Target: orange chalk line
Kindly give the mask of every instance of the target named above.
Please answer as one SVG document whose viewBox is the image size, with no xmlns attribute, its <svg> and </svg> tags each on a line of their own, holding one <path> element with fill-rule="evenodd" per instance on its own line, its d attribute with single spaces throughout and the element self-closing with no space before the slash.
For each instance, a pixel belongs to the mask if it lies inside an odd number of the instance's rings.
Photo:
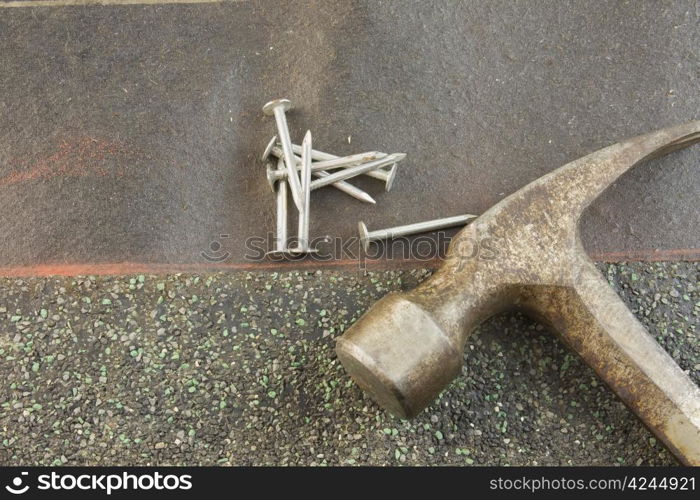
<svg viewBox="0 0 700 500">
<path fill-rule="evenodd" d="M 642 261 L 656 262 L 663 261 L 683 260 L 688 261 L 696 261 L 700 260 L 700 249 L 678 249 L 650 250 L 633 250 L 614 252 L 589 253 L 589 255 L 592 260 L 600 262 Z"/>
<path fill-rule="evenodd" d="M 239 3 L 249 1 L 247 0 L 17 0 L 15 1 L 0 1 L 0 8 L 44 7 L 88 6 L 123 5 L 149 5 L 172 4 L 196 4 L 219 3 Z"/>
<path fill-rule="evenodd" d="M 347 259 L 328 262 L 305 261 L 283 262 L 241 263 L 145 263 L 131 262 L 109 263 L 53 264 L 41 264 L 30 266 L 0 267 L 0 277 L 39 277 L 62 276 L 99 275 L 121 275 L 141 273 L 150 274 L 158 274 L 250 271 L 284 271 L 328 269 L 346 270 L 351 269 L 360 269 L 358 261 Z M 404 267 L 435 267 L 442 261 L 436 260 L 418 262 L 409 260 L 404 260 L 392 262 L 391 268 Z M 385 261 L 367 261 L 362 268 L 373 269 L 381 269 L 386 267 Z"/>
<path fill-rule="evenodd" d="M 434 268 L 440 265 L 442 259 L 434 259 L 427 261 L 405 260 L 366 260 L 361 268 L 357 260 L 345 259 L 325 262 L 310 261 L 237 263 L 150 263 L 128 262 L 102 263 L 77 263 L 69 264 L 55 263 L 39 264 L 31 266 L 0 267 L 0 277 L 38 277 L 94 275 L 121 275 L 141 273 L 154 274 L 255 271 L 277 271 L 314 270 L 324 269 L 329 270 L 379 270 L 403 268 Z M 675 260 L 700 261 L 700 249 L 670 249 L 668 250 L 647 250 L 599 253 L 590 255 L 593 260 L 601 262 L 642 261 L 671 261 Z"/>
<path fill-rule="evenodd" d="M 59 176 L 73 176 L 80 177 L 90 175 L 106 176 L 110 174 L 119 177 L 124 176 L 124 169 L 120 167 L 110 172 L 101 165 L 105 160 L 119 156 L 127 158 L 132 157 L 136 154 L 128 150 L 123 144 L 114 141 L 100 140 L 88 137 L 80 137 L 76 139 L 65 140 L 60 143 L 50 155 L 38 159 L 33 163 L 21 160 L 12 160 L 8 163 L 15 168 L 6 175 L 0 178 L 0 188 L 23 182 L 39 179 L 47 179 Z"/>
</svg>

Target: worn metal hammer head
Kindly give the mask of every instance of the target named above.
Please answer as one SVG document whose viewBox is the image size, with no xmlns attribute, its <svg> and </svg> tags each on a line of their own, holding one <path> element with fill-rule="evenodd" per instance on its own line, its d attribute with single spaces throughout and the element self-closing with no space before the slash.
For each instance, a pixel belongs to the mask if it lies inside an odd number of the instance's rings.
<svg viewBox="0 0 700 500">
<path fill-rule="evenodd" d="M 653 339 L 598 272 L 585 253 L 579 238 L 578 223 L 585 208 L 620 176 L 636 164 L 700 141 L 700 120 L 623 141 L 572 162 L 536 180 L 489 209 L 453 239 L 443 266 L 429 279 L 408 293 L 386 295 L 338 340 L 337 353 L 344 367 L 360 386 L 391 413 L 404 418 L 418 414 L 461 370 L 465 340 L 482 321 L 499 312 L 514 307 L 527 311 L 556 331 L 570 348 L 575 350 L 683 463 L 700 465 L 700 390 Z M 490 251 L 473 257 L 475 245 L 488 247 Z"/>
</svg>

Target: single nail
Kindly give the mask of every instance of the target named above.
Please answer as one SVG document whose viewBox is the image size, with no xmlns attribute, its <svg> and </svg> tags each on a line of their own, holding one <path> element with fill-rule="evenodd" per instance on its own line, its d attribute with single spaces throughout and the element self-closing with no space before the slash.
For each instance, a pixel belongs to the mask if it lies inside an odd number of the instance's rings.
<svg viewBox="0 0 700 500">
<path fill-rule="evenodd" d="M 310 211 L 311 175 L 311 151 L 312 139 L 311 132 L 307 130 L 302 143 L 302 149 L 301 162 L 302 164 L 301 177 L 303 208 L 299 215 L 298 228 L 298 241 L 299 249 L 305 252 L 309 250 L 309 233 Z M 295 167 L 295 159 L 291 157 L 291 164 Z"/>
<path fill-rule="evenodd" d="M 382 159 L 388 156 L 386 153 L 379 153 L 375 151 L 370 151 L 366 153 L 361 153 L 354 155 L 339 157 L 333 160 L 329 160 L 319 161 L 311 164 L 311 172 L 317 172 L 337 168 L 346 168 L 364 164 L 373 161 Z M 273 169 L 270 178 L 274 181 L 287 177 L 287 170 Z M 273 147 L 271 153 L 280 159 L 285 154 L 279 147 Z M 295 154 L 294 156 L 297 170 L 301 170 L 301 159 Z"/>
<path fill-rule="evenodd" d="M 266 103 L 263 107 L 263 113 L 267 115 L 274 115 L 277 127 L 279 137 L 285 156 L 285 164 L 288 174 L 288 180 L 293 199 L 300 213 L 303 209 L 303 204 L 300 179 L 297 174 L 292 156 L 293 154 L 292 145 L 285 114 L 286 110 L 290 109 L 292 105 L 290 101 L 286 99 L 278 99 Z"/>
<path fill-rule="evenodd" d="M 277 239 L 276 248 L 279 252 L 285 250 L 287 239 L 287 184 L 286 180 L 281 180 L 278 184 L 277 188 L 276 203 L 276 235 Z M 282 161 L 280 161 L 280 169 L 284 166 Z"/>
<path fill-rule="evenodd" d="M 336 181 L 332 186 L 360 201 L 372 204 L 376 204 L 376 200 L 364 191 L 345 181 Z M 276 182 L 286 179 L 287 177 L 286 169 L 274 168 L 268 164 L 266 168 L 266 175 L 269 186 L 273 192 L 276 190 L 275 185 Z M 331 174 L 322 171 L 312 171 L 312 175 L 315 177 L 325 177 Z M 295 155 L 296 160 L 298 165 L 297 168 L 300 168 L 301 159 Z"/>
<path fill-rule="evenodd" d="M 384 158 L 388 156 L 386 153 L 372 151 L 363 153 L 355 154 L 343 157 L 337 157 L 333 159 L 318 161 L 312 163 L 312 171 L 326 170 L 338 168 L 344 168 L 357 165 Z M 278 157 L 282 156 L 285 153 L 278 147 L 271 147 L 271 153 Z M 300 154 L 296 150 L 294 154 Z"/>
<path fill-rule="evenodd" d="M 283 255 L 287 253 L 286 245 L 288 236 L 287 235 L 288 216 L 287 211 L 288 202 L 287 199 L 287 184 L 286 180 L 280 180 L 276 187 L 276 238 L 274 250 L 267 252 L 266 255 Z M 283 160 L 280 158 L 278 161 L 278 168 L 285 169 Z"/>
<path fill-rule="evenodd" d="M 366 225 L 361 220 L 358 224 L 361 243 L 365 252 L 368 250 L 370 242 L 380 240 L 432 231 L 466 224 L 471 220 L 477 217 L 476 215 L 466 214 L 406 225 L 391 228 L 372 231 L 368 231 Z"/>
<path fill-rule="evenodd" d="M 347 194 L 360 201 L 372 204 L 376 204 L 376 200 L 364 191 L 345 181 L 338 181 L 332 184 L 332 186 L 341 191 Z M 316 177 L 325 177 L 331 174 L 327 173 L 329 172 L 319 171 L 312 174 Z"/>
<path fill-rule="evenodd" d="M 311 189 L 316 189 L 331 184 L 340 180 L 344 180 L 395 163 L 402 160 L 406 155 L 402 153 L 394 153 L 382 159 L 377 160 L 360 165 L 343 169 L 333 173 L 326 177 L 314 180 L 311 184 Z"/>
<path fill-rule="evenodd" d="M 391 190 L 397 171 L 397 162 L 391 166 L 389 171 L 381 169 L 375 170 L 362 174 L 385 182 L 385 191 L 388 192 Z M 319 162 L 337 159 L 339 156 L 316 150 L 312 150 L 312 160 Z M 292 146 L 294 153 L 299 154 L 300 150 L 300 146 L 292 143 Z M 378 156 L 377 159 L 388 156 L 384 153 L 377 153 L 382 156 Z"/>
</svg>

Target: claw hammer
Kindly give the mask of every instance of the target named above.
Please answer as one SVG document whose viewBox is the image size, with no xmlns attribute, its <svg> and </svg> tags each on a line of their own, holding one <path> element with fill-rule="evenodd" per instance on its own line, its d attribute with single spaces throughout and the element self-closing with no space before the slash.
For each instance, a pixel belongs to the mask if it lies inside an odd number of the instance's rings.
<svg viewBox="0 0 700 500">
<path fill-rule="evenodd" d="M 493 206 L 454 237 L 442 267 L 430 278 L 408 293 L 391 293 L 380 300 L 337 340 L 336 352 L 342 364 L 352 378 L 382 406 L 399 417 L 410 419 L 426 407 L 461 371 L 466 339 L 480 323 L 497 313 L 514 307 L 525 311 L 552 328 L 571 349 L 575 351 L 683 464 L 700 466 L 700 390 L 657 343 L 602 277 L 582 248 L 578 227 L 579 219 L 588 205 L 626 171 L 639 163 L 700 142 L 700 120 L 618 142 L 565 165 L 536 180 Z M 473 257 L 473 243 L 490 238 L 490 258 Z"/>
</svg>

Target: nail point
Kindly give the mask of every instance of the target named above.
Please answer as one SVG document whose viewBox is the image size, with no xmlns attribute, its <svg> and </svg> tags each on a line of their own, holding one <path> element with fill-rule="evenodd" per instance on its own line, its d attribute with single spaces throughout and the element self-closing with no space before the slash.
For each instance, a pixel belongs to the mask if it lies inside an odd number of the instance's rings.
<svg viewBox="0 0 700 500">
<path fill-rule="evenodd" d="M 388 176 L 385 185 L 385 191 L 388 192 L 391 190 L 398 170 L 398 163 L 393 163 L 388 173 Z"/>
<path fill-rule="evenodd" d="M 261 158 L 262 162 L 265 162 L 269 157 L 271 153 L 277 139 L 277 135 L 274 135 L 267 145 L 263 153 Z"/>
<path fill-rule="evenodd" d="M 364 196 L 363 195 L 363 200 L 371 204 L 376 204 L 376 200 L 368 194 L 366 192 Z"/>
<path fill-rule="evenodd" d="M 360 238 L 360 242 L 365 252 L 369 249 L 369 234 L 366 226 L 363 221 L 358 221 L 358 227 Z"/>
</svg>

